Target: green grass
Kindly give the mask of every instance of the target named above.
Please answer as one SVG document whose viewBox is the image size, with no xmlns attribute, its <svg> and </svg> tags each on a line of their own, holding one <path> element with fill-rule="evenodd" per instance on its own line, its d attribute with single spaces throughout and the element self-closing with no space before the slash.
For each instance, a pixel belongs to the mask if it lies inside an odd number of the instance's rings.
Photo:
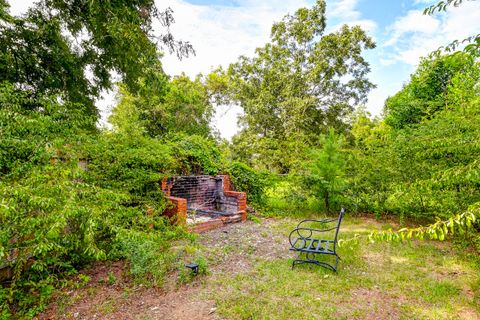
<svg viewBox="0 0 480 320">
<path fill-rule="evenodd" d="M 203 284 L 204 298 L 215 299 L 218 308 L 217 312 L 223 317 L 230 319 L 475 319 L 480 318 L 480 283 L 478 257 L 461 254 L 448 243 L 423 242 L 399 243 L 370 243 L 361 236 L 359 241 L 349 242 L 338 250 L 342 258 L 338 274 L 313 265 L 303 265 L 291 270 L 292 255 L 283 240 L 296 224 L 296 220 L 282 219 L 256 226 L 246 225 L 237 227 L 248 229 L 223 240 L 231 243 L 225 248 L 212 249 L 207 246 L 201 248 L 213 269 L 216 264 L 227 266 L 211 274 Z M 341 239 L 350 239 L 356 234 L 365 235 L 374 230 L 384 229 L 385 225 L 369 220 L 358 218 L 346 218 L 341 230 Z M 238 261 L 243 261 L 244 269 L 231 271 Z M 265 245 L 278 254 L 274 257 L 266 255 L 270 250 L 263 250 Z"/>
</svg>

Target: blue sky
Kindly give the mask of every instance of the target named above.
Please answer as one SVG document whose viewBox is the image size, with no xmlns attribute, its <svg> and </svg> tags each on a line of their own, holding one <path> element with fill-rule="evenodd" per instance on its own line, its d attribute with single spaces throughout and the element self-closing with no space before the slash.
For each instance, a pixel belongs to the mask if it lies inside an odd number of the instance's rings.
<svg viewBox="0 0 480 320">
<path fill-rule="evenodd" d="M 336 30 L 343 24 L 360 25 L 377 42 L 377 48 L 364 53 L 371 66 L 370 80 L 378 86 L 370 94 L 366 107 L 374 115 L 380 115 L 386 98 L 396 93 L 408 80 L 410 75 L 416 68 L 422 56 L 456 39 L 463 39 L 480 31 L 480 1 L 467 1 L 458 8 L 451 8 L 445 13 L 426 16 L 422 15 L 423 8 L 438 1 L 426 0 L 327 0 L 327 33 Z M 281 20 L 284 15 L 292 13 L 299 8 L 311 6 L 315 0 L 156 0 L 159 9 L 170 7 L 174 10 L 175 23 L 170 30 L 179 39 L 190 41 L 196 50 L 197 56 L 180 61 L 174 56 L 166 55 L 163 59 L 164 70 L 172 76 L 183 72 L 192 77 L 199 73 L 206 74 L 219 65 L 226 66 L 230 63 L 235 62 L 240 55 L 252 56 L 255 48 L 263 45 L 268 41 L 272 23 Z M 241 113 L 241 109 L 235 106 L 219 106 L 213 123 L 225 138 L 230 138 L 237 130 L 237 116 Z M 115 102 L 114 92 L 105 93 L 103 100 L 97 101 L 105 120 Z M 8 1 L 12 7 L 12 13 L 22 13 L 33 1 L 31 0 Z"/>
</svg>

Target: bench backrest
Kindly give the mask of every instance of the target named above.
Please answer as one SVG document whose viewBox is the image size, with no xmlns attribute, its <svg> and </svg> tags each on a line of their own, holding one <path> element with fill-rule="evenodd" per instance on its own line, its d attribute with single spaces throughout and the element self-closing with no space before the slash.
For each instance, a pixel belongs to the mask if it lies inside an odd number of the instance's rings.
<svg viewBox="0 0 480 320">
<path fill-rule="evenodd" d="M 339 230 L 342 220 L 344 213 L 344 208 L 342 208 L 339 215 L 337 226 L 335 231 L 334 246 L 335 251 L 336 249 L 337 241 Z"/>
</svg>

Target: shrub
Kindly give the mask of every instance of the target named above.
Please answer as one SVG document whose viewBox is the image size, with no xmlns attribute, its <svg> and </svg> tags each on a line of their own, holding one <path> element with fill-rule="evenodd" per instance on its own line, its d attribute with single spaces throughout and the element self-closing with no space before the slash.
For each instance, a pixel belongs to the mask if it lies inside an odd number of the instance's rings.
<svg viewBox="0 0 480 320">
<path fill-rule="evenodd" d="M 260 206 L 265 204 L 265 192 L 266 188 L 269 184 L 268 175 L 267 173 L 258 172 L 247 165 L 243 163 L 234 161 L 229 164 L 226 170 L 230 176 L 235 190 L 247 193 L 248 201 L 250 201 L 252 204 Z"/>
<path fill-rule="evenodd" d="M 125 136 L 121 134 L 114 134 L 106 133 L 96 137 L 82 147 L 88 161 L 88 170 L 85 176 L 88 182 L 110 190 L 121 190 L 130 196 L 124 204 L 130 206 L 139 206 L 148 207 L 156 213 L 161 213 L 165 205 L 163 194 L 159 182 L 161 178 L 174 170 L 175 164 L 171 148 L 160 141 L 142 136 Z"/>
<path fill-rule="evenodd" d="M 166 253 L 170 240 L 185 236 L 185 231 L 173 228 L 160 214 L 165 205 L 159 183 L 162 177 L 178 170 L 178 163 L 185 167 L 197 167 L 206 172 L 218 171 L 220 160 L 218 150 L 209 148 L 214 144 L 200 138 L 184 138 L 175 150 L 171 144 L 138 135 L 125 135 L 113 133 L 102 133 L 92 127 L 91 117 L 85 117 L 81 108 L 66 108 L 54 100 L 30 100 L 27 95 L 18 93 L 8 86 L 0 86 L 0 131 L 2 135 L 0 153 L 0 261 L 12 269 L 14 276 L 10 285 L 0 289 L 0 317 L 32 317 L 44 308 L 52 291 L 61 278 L 96 260 L 127 258 L 132 268 L 132 275 L 140 277 L 146 275 L 155 284 L 161 284 L 171 262 L 171 256 Z M 79 166 L 79 159 L 88 159 L 88 171 Z M 176 153 L 185 156 L 178 162 L 173 159 Z M 207 159 L 201 157 L 203 151 Z"/>
<path fill-rule="evenodd" d="M 175 157 L 175 172 L 180 175 L 200 175 L 198 174 L 214 175 L 218 173 L 221 167 L 222 160 L 220 152 L 214 141 L 197 135 L 187 136 L 182 134 L 178 134 L 171 137 L 168 141 L 168 143 L 172 150 L 172 153 Z"/>
</svg>

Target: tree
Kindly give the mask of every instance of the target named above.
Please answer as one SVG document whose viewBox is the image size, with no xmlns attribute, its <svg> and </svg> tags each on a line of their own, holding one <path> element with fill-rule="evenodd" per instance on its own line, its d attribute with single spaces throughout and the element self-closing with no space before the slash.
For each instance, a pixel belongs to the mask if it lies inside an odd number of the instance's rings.
<svg viewBox="0 0 480 320">
<path fill-rule="evenodd" d="M 228 74 L 230 82 L 229 96 L 232 102 L 239 104 L 245 111 L 239 122 L 243 127 L 243 133 L 238 136 L 270 149 L 256 149 L 255 154 L 270 152 L 299 156 L 302 145 L 311 145 L 315 143 L 319 134 L 326 133 L 328 127 L 335 127 L 340 133 L 348 127 L 344 121 L 345 115 L 352 111 L 354 106 L 365 101 L 368 91 L 375 86 L 365 77 L 371 68 L 361 55 L 363 49 L 370 49 L 375 47 L 374 43 L 359 26 L 352 27 L 344 26 L 331 34 L 325 34 L 326 21 L 325 16 L 325 2 L 320 0 L 311 8 L 301 8 L 292 15 L 288 15 L 280 22 L 274 24 L 271 33 L 271 41 L 263 47 L 257 48 L 254 58 L 242 57 L 224 72 Z M 274 170 L 281 172 L 288 171 L 293 160 L 282 156 Z M 259 166 L 268 166 L 266 162 Z"/>
<path fill-rule="evenodd" d="M 172 11 L 159 12 L 153 0 L 103 1 L 98 0 L 88 1 L 40 0 L 22 18 L 9 15 L 7 0 L 0 0 L 0 81 L 7 81 L 14 84 L 18 90 L 27 90 L 33 98 L 60 93 L 63 100 L 86 105 L 92 115 L 98 113 L 93 103 L 102 90 L 112 88 L 112 72 L 119 74 L 130 91 L 138 90 L 138 78 L 154 66 L 158 72 L 161 68 L 159 61 L 160 53 L 156 44 L 161 44 L 183 56 L 193 52 L 190 43 L 176 42 L 168 29 L 173 22 Z M 167 30 L 166 34 L 157 37 L 152 32 L 152 22 L 157 18 Z"/>
<path fill-rule="evenodd" d="M 406 126 L 419 123 L 423 119 L 429 119 L 435 116 L 437 112 L 447 107 L 448 95 L 448 89 L 454 78 L 457 74 L 469 73 L 474 67 L 474 59 L 471 55 L 464 53 L 428 58 L 422 60 L 419 67 L 411 77 L 410 82 L 400 91 L 392 97 L 388 98 L 385 104 L 384 111 L 386 123 L 396 128 L 402 128 Z"/>
<path fill-rule="evenodd" d="M 183 74 L 169 81 L 163 73 L 157 73 L 155 78 L 148 79 L 142 78 L 140 82 L 141 86 L 137 94 L 129 92 L 125 85 L 121 87 L 118 105 L 113 109 L 113 113 L 109 119 L 117 131 L 133 132 L 133 131 L 146 133 L 152 137 L 164 137 L 169 134 L 178 133 L 184 133 L 188 135 L 199 135 L 205 137 L 211 136 L 210 122 L 213 115 L 213 107 L 211 102 L 209 88 L 202 76 L 198 76 L 193 81 Z"/>
<path fill-rule="evenodd" d="M 354 138 L 354 146 L 349 151 L 350 156 L 347 171 L 349 187 L 345 194 L 357 210 L 374 212 L 379 214 L 392 213 L 396 215 L 431 219 L 435 217 L 448 218 L 465 210 L 471 205 L 480 201 L 478 190 L 480 183 L 478 154 L 480 153 L 479 142 L 480 64 L 465 52 L 423 61 L 406 86 L 396 95 L 387 101 L 388 111 L 385 120 L 373 122 L 360 113 L 357 117 L 351 132 Z M 406 117 L 407 111 L 419 106 L 416 117 Z"/>
<path fill-rule="evenodd" d="M 307 163 L 306 172 L 303 179 L 304 183 L 307 187 L 314 195 L 323 199 L 327 212 L 331 211 L 332 200 L 343 190 L 346 184 L 345 176 L 345 158 L 342 151 L 343 137 L 336 135 L 334 130 L 330 129 L 327 135 L 322 136 L 321 141 L 322 147 L 318 150 L 314 150 L 312 153 L 311 161 Z"/>
</svg>

